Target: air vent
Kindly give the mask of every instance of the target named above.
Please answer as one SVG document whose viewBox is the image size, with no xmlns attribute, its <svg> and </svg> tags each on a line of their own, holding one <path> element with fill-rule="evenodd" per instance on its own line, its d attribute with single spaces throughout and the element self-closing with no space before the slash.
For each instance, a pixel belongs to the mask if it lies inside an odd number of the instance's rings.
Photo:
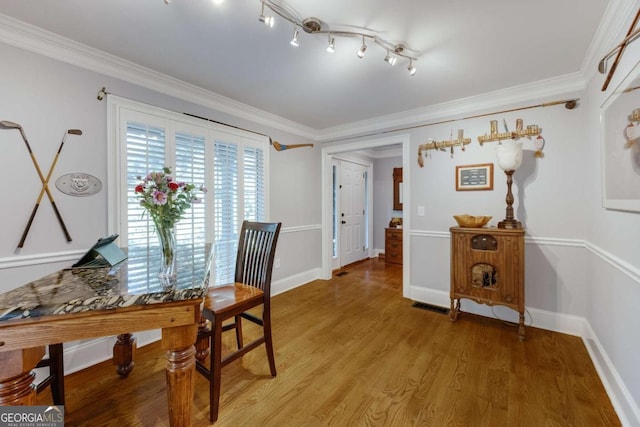
<svg viewBox="0 0 640 427">
<path fill-rule="evenodd" d="M 449 314 L 450 309 L 430 304 L 418 302 L 412 303 L 412 307 L 420 308 L 421 309 L 430 311 L 442 314 Z"/>
</svg>

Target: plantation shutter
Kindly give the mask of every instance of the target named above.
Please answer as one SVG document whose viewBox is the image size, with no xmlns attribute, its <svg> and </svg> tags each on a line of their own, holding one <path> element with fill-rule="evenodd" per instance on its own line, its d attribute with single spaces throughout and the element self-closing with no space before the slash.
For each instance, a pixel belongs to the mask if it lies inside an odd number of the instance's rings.
<svg viewBox="0 0 640 427">
<path fill-rule="evenodd" d="M 215 259 L 215 286 L 234 282 L 235 263 L 238 241 L 239 208 L 238 203 L 239 188 L 238 181 L 239 167 L 238 148 L 237 144 L 216 140 L 214 144 L 214 216 L 215 220 L 214 235 Z"/>
<path fill-rule="evenodd" d="M 264 193 L 265 189 L 264 164 L 264 154 L 262 149 L 254 147 L 245 147 L 244 152 L 244 219 L 252 221 L 264 221 L 265 217 L 265 200 Z"/>
<path fill-rule="evenodd" d="M 160 257 L 160 251 L 148 251 L 147 247 L 160 245 L 152 222 L 135 195 L 135 186 L 140 183 L 140 178 L 144 178 L 149 171 L 160 170 L 165 166 L 165 129 L 144 123 L 128 121 L 126 127 L 127 148 L 126 152 L 127 178 L 126 192 L 127 196 L 127 245 L 129 249 L 129 256 L 128 269 L 129 283 L 148 283 L 150 273 L 146 263 L 157 263 Z"/>
<path fill-rule="evenodd" d="M 175 180 L 204 186 L 209 191 L 196 194 L 203 199 L 201 203 L 193 203 L 176 226 L 176 238 L 178 246 L 177 266 L 180 279 L 180 270 L 200 268 L 204 265 L 203 254 L 195 250 L 211 243 L 215 252 L 214 281 L 209 285 L 233 283 L 239 230 L 243 220 L 265 221 L 267 216 L 268 139 L 237 129 L 186 117 L 180 114 L 110 96 L 108 111 L 108 127 L 112 130 L 109 141 L 113 146 L 113 179 L 114 185 L 109 185 L 109 204 L 116 207 L 110 211 L 109 229 L 120 234 L 122 245 L 129 248 L 129 277 L 140 275 L 141 287 L 158 281 L 154 271 L 147 273 L 147 264 L 158 263 L 160 256 L 159 244 L 153 224 L 140 204 L 134 189 L 149 172 L 162 170 L 166 166 L 170 166 Z"/>
<path fill-rule="evenodd" d="M 178 247 L 178 270 L 203 270 L 205 253 L 200 250 L 206 244 L 206 219 L 205 202 L 206 194 L 198 193 L 199 201 L 193 203 L 176 226 L 176 239 Z M 186 132 L 176 132 L 175 141 L 175 170 L 174 177 L 176 182 L 192 183 L 197 187 L 206 187 L 205 176 L 205 137 L 193 135 Z"/>
</svg>

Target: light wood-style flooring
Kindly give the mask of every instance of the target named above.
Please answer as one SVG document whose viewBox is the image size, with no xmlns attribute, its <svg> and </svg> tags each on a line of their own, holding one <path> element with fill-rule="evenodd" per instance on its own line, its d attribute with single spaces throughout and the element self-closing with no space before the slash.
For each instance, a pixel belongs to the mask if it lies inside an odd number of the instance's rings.
<svg viewBox="0 0 640 427">
<path fill-rule="evenodd" d="M 402 298 L 401 267 L 373 259 L 347 267 L 344 275 L 328 281 L 315 281 L 272 298 L 275 355 L 279 376 L 271 379 L 264 349 L 259 348 L 223 369 L 221 408 L 217 426 L 590 426 L 614 426 L 621 425 L 580 338 L 528 327 L 526 341 L 520 342 L 515 328 L 500 321 L 462 313 L 457 323 L 450 322 L 447 315 L 412 307 L 412 301 Z M 138 349 L 135 355 L 136 366 L 127 379 L 119 379 L 111 362 L 106 362 L 66 377 L 66 426 L 168 426 L 163 352 L 156 343 Z M 194 408 L 194 426 L 208 426 L 208 384 L 197 374 Z M 38 404 L 51 404 L 49 391 L 39 394 Z M 245 334 L 251 335 L 250 325 L 246 321 Z M 229 333 L 227 344 L 233 344 L 233 333 Z"/>
</svg>

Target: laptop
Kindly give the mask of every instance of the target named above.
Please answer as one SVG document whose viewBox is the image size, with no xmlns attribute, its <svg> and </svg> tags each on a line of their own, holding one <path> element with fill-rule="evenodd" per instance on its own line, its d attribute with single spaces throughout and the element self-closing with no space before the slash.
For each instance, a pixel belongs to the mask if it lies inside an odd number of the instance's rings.
<svg viewBox="0 0 640 427">
<path fill-rule="evenodd" d="M 118 234 L 114 234 L 104 238 L 99 238 L 97 242 L 88 250 L 78 262 L 72 265 L 72 268 L 94 268 L 111 267 L 127 259 L 126 253 L 113 242 L 118 238 Z"/>
</svg>

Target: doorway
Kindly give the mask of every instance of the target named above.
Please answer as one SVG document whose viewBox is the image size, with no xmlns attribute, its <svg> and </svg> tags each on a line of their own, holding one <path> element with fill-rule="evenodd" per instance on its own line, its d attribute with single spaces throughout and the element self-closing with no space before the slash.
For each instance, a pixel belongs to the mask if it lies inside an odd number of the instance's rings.
<svg viewBox="0 0 640 427">
<path fill-rule="evenodd" d="M 336 145 L 322 147 L 322 265 L 321 278 L 327 280 L 332 277 L 332 272 L 335 267 L 334 261 L 336 244 L 338 237 L 333 230 L 337 230 L 335 222 L 339 219 L 334 215 L 334 206 L 336 198 L 333 188 L 336 159 L 350 152 L 398 144 L 402 145 L 403 185 L 405 190 L 403 196 L 403 209 L 405 213 L 403 220 L 403 251 L 405 258 L 403 265 L 403 296 L 409 297 L 410 293 L 410 241 L 409 237 L 411 210 L 410 177 L 411 173 L 410 138 L 408 134 L 360 141 Z M 370 217 L 367 222 L 368 236 L 372 235 L 372 222 Z M 367 205 L 371 204 L 371 184 L 367 189 Z M 367 256 L 372 257 L 373 253 L 368 252 Z"/>
</svg>

